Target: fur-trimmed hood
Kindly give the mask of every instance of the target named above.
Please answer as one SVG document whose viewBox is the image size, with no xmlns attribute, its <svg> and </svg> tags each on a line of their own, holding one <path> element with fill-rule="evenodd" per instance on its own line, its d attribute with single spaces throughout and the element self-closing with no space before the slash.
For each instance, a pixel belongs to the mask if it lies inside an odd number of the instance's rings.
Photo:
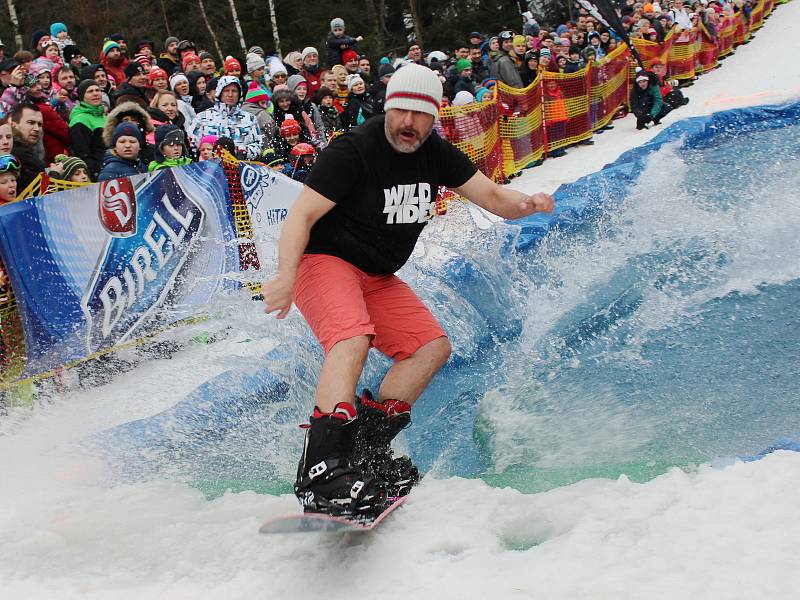
<svg viewBox="0 0 800 600">
<path fill-rule="evenodd" d="M 151 118 L 145 110 L 135 102 L 129 101 L 122 103 L 116 107 L 107 115 L 103 133 L 103 143 L 109 148 L 113 146 L 112 142 L 115 129 L 122 120 L 124 116 L 132 116 L 139 124 L 139 128 L 142 133 L 143 138 L 149 133 L 153 132 L 155 128 L 152 122 Z"/>
</svg>

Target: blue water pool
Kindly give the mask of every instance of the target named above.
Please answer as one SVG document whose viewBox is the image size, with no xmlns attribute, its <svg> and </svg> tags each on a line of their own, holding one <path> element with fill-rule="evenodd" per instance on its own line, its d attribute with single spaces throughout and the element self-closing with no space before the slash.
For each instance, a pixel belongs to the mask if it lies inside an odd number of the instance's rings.
<svg viewBox="0 0 800 600">
<path fill-rule="evenodd" d="M 450 220 L 432 225 L 403 274 L 435 310 L 454 342 L 455 356 L 415 407 L 414 425 L 405 432 L 403 443 L 423 469 L 439 476 L 481 477 L 491 483 L 533 492 L 596 476 L 646 480 L 674 466 L 685 467 L 723 457 L 756 453 L 778 439 L 800 439 L 800 201 L 795 193 L 800 181 L 800 105 L 731 111 L 675 124 L 644 147 L 631 151 L 603 170 L 557 190 L 558 213 L 477 232 L 458 209 Z M 286 326 L 279 350 L 209 383 L 162 416 L 121 426 L 101 436 L 128 471 L 143 473 L 168 470 L 188 477 L 213 494 L 226 488 L 287 491 L 302 441 L 296 424 L 306 416 L 320 355 L 299 318 Z M 363 382 L 374 387 L 387 363 L 373 356 Z"/>
</svg>

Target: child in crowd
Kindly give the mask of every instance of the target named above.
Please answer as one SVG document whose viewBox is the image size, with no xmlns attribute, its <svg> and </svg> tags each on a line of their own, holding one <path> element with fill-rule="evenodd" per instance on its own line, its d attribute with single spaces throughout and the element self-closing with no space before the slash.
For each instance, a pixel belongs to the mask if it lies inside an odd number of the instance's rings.
<svg viewBox="0 0 800 600">
<path fill-rule="evenodd" d="M 10 154 L 13 146 L 13 131 L 8 117 L 4 117 L 3 119 L 0 119 L 0 155 Z"/>
<path fill-rule="evenodd" d="M 67 26 L 63 23 L 59 22 L 51 23 L 50 30 L 50 34 L 51 40 L 57 44 L 59 55 L 59 57 L 63 56 L 63 48 L 69 45 L 75 45 L 69 34 Z"/>
<path fill-rule="evenodd" d="M 281 156 L 284 162 L 291 162 L 291 151 L 301 140 L 302 126 L 296 119 L 288 117 L 284 120 L 279 129 L 279 136 L 274 145 L 276 153 Z"/>
<path fill-rule="evenodd" d="M 55 161 L 48 170 L 47 173 L 52 178 L 75 183 L 91 183 L 86 163 L 81 158 L 62 154 L 55 156 Z"/>
<path fill-rule="evenodd" d="M 340 112 L 334 105 L 334 98 L 333 93 L 328 87 L 322 87 L 314 94 L 314 101 L 320 111 L 325 133 L 326 141 L 330 141 L 331 136 L 334 132 L 342 130 L 340 118 Z"/>
<path fill-rule="evenodd" d="M 284 174 L 299 182 L 303 182 L 309 173 L 315 161 L 316 155 L 316 150 L 311 144 L 305 143 L 298 143 L 291 149 L 289 159 L 282 170 Z"/>
<path fill-rule="evenodd" d="M 156 157 L 148 166 L 149 171 L 182 166 L 192 162 L 188 156 L 188 151 L 185 144 L 185 136 L 183 131 L 177 125 L 167 124 L 156 128 L 155 134 L 156 150 Z"/>
<path fill-rule="evenodd" d="M 199 145 L 199 161 L 203 161 L 215 158 L 214 152 L 214 148 L 217 141 L 218 137 L 214 135 L 206 135 L 201 138 Z"/>
<path fill-rule="evenodd" d="M 17 194 L 17 181 L 21 168 L 19 160 L 14 156 L 10 154 L 2 154 L 0 157 L 0 205 L 2 205 L 15 201 Z"/>
<path fill-rule="evenodd" d="M 345 24 L 343 19 L 337 17 L 331 20 L 330 24 L 331 30 L 327 37 L 328 55 L 328 62 L 329 66 L 343 64 L 342 59 L 342 53 L 347 50 L 354 49 L 358 43 L 364 39 L 361 35 L 354 38 L 344 35 L 345 28 Z"/>
</svg>

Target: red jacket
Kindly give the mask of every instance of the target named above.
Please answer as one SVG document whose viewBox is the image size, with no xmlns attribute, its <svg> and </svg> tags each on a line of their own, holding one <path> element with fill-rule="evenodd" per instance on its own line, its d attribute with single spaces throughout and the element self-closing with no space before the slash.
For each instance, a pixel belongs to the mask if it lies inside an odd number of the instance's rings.
<svg viewBox="0 0 800 600">
<path fill-rule="evenodd" d="M 43 129 L 44 135 L 43 142 L 45 150 L 45 159 L 47 164 L 54 162 L 55 156 L 59 154 L 69 154 L 70 141 L 69 126 L 53 108 L 46 98 L 34 100 L 42 115 L 43 119 Z"/>
</svg>

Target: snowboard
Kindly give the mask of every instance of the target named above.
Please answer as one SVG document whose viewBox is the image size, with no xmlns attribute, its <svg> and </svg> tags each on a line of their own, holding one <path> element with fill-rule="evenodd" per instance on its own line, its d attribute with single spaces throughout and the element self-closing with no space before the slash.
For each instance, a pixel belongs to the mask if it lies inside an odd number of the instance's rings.
<svg viewBox="0 0 800 600">
<path fill-rule="evenodd" d="M 376 530 L 389 516 L 406 501 L 407 496 L 394 498 L 386 509 L 376 517 L 372 518 L 358 517 L 350 519 L 345 517 L 318 513 L 300 513 L 280 516 L 267 521 L 260 527 L 259 532 L 265 534 L 307 533 L 322 532 L 344 532 L 364 533 Z"/>
</svg>

